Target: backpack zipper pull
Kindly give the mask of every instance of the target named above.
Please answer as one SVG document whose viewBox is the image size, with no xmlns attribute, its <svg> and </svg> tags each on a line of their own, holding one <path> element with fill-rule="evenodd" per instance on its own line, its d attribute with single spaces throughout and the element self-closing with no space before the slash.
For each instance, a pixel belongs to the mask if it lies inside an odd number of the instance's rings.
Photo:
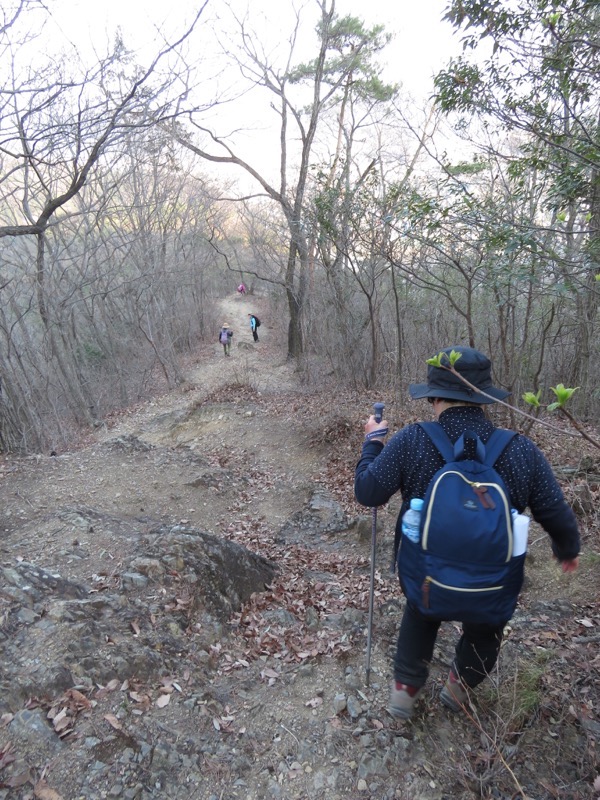
<svg viewBox="0 0 600 800">
<path fill-rule="evenodd" d="M 429 593 L 431 580 L 429 576 L 426 576 L 422 588 L 422 603 L 424 608 L 429 608 Z"/>
<path fill-rule="evenodd" d="M 473 483 L 472 486 L 474 492 L 475 492 L 479 499 L 483 508 L 490 509 L 494 509 L 495 505 L 488 491 L 486 486 L 477 483 Z"/>
</svg>

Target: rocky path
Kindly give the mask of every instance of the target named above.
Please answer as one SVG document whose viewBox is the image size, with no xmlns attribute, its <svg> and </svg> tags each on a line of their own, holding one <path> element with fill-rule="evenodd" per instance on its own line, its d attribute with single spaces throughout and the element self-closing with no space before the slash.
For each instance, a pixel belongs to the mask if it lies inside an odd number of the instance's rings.
<svg viewBox="0 0 600 800">
<path fill-rule="evenodd" d="M 219 312 L 235 331 L 232 357 L 226 359 L 217 340 L 204 346 L 183 387 L 112 421 L 82 448 L 56 456 L 6 460 L 2 463 L 0 633 L 3 655 L 0 670 L 0 799 L 97 800 L 103 798 L 204 800 L 278 798 L 294 800 L 357 798 L 432 800 L 485 797 L 590 798 L 598 732 L 598 608 L 567 594 L 560 580 L 544 602 L 531 598 L 512 623 L 498 674 L 478 699 L 469 718 L 457 718 L 440 706 L 437 694 L 452 655 L 453 625 L 443 630 L 430 681 L 414 723 L 398 724 L 385 713 L 390 664 L 402 598 L 387 569 L 394 508 L 382 510 L 376 578 L 377 601 L 370 687 L 365 685 L 365 630 L 369 580 L 370 518 L 351 500 L 352 470 L 360 440 L 360 418 L 356 398 L 341 398 L 336 412 L 324 417 L 318 391 L 300 385 L 268 308 L 255 298 L 232 296 L 224 299 Z M 247 313 L 260 316 L 259 343 L 253 343 Z M 577 672 L 567 687 L 560 677 L 576 663 Z"/>
</svg>

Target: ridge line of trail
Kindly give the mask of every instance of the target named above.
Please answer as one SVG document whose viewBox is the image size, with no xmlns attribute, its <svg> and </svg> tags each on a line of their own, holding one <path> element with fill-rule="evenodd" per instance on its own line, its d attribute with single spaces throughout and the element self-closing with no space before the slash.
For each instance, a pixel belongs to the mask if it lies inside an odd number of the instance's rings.
<svg viewBox="0 0 600 800">
<path fill-rule="evenodd" d="M 123 417 L 109 427 L 100 428 L 95 435 L 96 441 L 105 441 L 121 435 L 142 433 L 148 424 L 160 415 L 184 411 L 223 388 L 234 385 L 247 386 L 264 395 L 273 393 L 292 392 L 299 388 L 294 363 L 287 360 L 287 339 L 277 319 L 272 323 L 267 299 L 246 296 L 241 297 L 234 293 L 218 301 L 218 315 L 215 329 L 197 350 L 193 364 L 184 370 L 186 384 L 178 389 L 167 390 L 162 394 L 141 402 L 137 408 L 124 409 Z M 230 357 L 225 357 L 222 346 L 218 341 L 219 328 L 225 323 L 229 324 L 234 333 Z M 254 312 L 261 320 L 258 343 L 254 343 L 248 316 Z"/>
<path fill-rule="evenodd" d="M 287 361 L 287 337 L 283 335 L 278 320 L 272 320 L 268 302 L 265 298 L 238 295 L 234 292 L 219 301 L 219 327 L 227 323 L 234 333 L 230 357 L 224 356 L 223 349 L 217 340 L 218 330 L 214 335 L 214 343 L 204 348 L 199 361 L 190 372 L 189 379 L 206 394 L 231 384 L 246 385 L 262 393 L 296 390 L 299 383 L 294 372 L 294 364 Z M 258 330 L 259 342 L 254 342 L 248 318 L 251 313 L 259 317 L 261 324 Z"/>
</svg>

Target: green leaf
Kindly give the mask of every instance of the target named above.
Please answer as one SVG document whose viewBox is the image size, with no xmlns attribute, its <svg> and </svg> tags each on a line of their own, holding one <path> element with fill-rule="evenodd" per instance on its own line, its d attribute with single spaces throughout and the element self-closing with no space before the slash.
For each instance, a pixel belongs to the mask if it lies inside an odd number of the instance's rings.
<svg viewBox="0 0 600 800">
<path fill-rule="evenodd" d="M 452 350 L 449 356 L 449 359 L 451 366 L 454 366 L 455 364 L 462 355 L 461 353 L 454 350 Z"/>
<path fill-rule="evenodd" d="M 522 395 L 522 399 L 531 406 L 535 408 L 540 408 L 540 403 L 541 391 L 540 389 L 537 393 L 527 392 Z"/>
<path fill-rule="evenodd" d="M 426 360 L 426 362 L 429 366 L 438 367 L 438 368 L 442 366 L 441 361 L 442 357 L 444 357 L 444 353 L 440 352 L 438 355 Z"/>
<path fill-rule="evenodd" d="M 555 387 L 551 387 L 552 392 L 554 393 L 557 399 L 557 402 L 551 405 L 555 407 L 560 407 L 564 406 L 571 397 L 576 390 L 581 387 L 569 388 L 566 387 L 561 383 Z M 549 406 L 548 409 L 553 410 Z"/>
<path fill-rule="evenodd" d="M 430 366 L 441 368 L 448 368 L 444 361 L 448 362 L 452 368 L 462 355 L 461 353 L 454 350 L 449 354 L 441 351 L 438 355 L 426 360 L 426 363 Z"/>
</svg>

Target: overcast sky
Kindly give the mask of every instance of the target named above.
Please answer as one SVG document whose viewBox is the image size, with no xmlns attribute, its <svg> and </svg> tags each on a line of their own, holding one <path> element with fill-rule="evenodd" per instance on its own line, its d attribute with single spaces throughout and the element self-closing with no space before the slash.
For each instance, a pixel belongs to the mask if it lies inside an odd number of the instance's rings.
<svg viewBox="0 0 600 800">
<path fill-rule="evenodd" d="M 336 10 L 339 15 L 351 14 L 364 20 L 368 25 L 384 24 L 387 30 L 395 34 L 394 42 L 386 53 L 388 64 L 385 76 L 389 81 L 403 84 L 412 94 L 423 96 L 429 94 L 432 74 L 444 64 L 451 55 L 458 53 L 459 45 L 449 25 L 440 21 L 449 0 L 368 0 L 338 0 Z M 66 35 L 82 47 L 91 42 L 96 49 L 101 49 L 108 36 L 118 27 L 122 29 L 126 44 L 140 47 L 149 46 L 158 38 L 157 28 L 166 35 L 180 31 L 200 5 L 199 0 L 76 0 L 57 0 L 49 5 L 57 24 Z M 288 31 L 293 0 L 251 0 L 250 6 L 258 28 L 275 37 Z M 218 15 L 224 4 L 224 0 L 209 0 L 203 19 L 208 22 L 213 15 Z M 235 7 L 242 9 L 248 7 L 248 0 L 229 0 Z M 310 9 L 313 0 L 304 0 L 304 4 Z"/>
<path fill-rule="evenodd" d="M 380 63 L 385 63 L 384 81 L 402 85 L 404 98 L 407 92 L 415 98 L 414 109 L 425 109 L 432 92 L 432 76 L 454 55 L 460 53 L 460 45 L 450 26 L 441 20 L 449 0 L 368 0 L 337 0 L 336 9 L 339 16 L 352 15 L 361 18 L 369 27 L 380 23 L 395 37 L 382 55 Z M 60 38 L 69 40 L 82 58 L 87 52 L 93 62 L 96 54 L 104 54 L 117 29 L 121 29 L 126 46 L 136 50 L 139 63 L 147 65 L 165 42 L 177 40 L 200 8 L 202 0 L 55 0 L 47 5 L 53 18 L 51 27 Z M 270 40 L 283 58 L 290 53 L 286 43 L 294 22 L 293 6 L 306 6 L 304 16 L 311 21 L 306 34 L 314 40 L 314 25 L 319 15 L 315 0 L 208 0 L 190 56 L 206 59 L 225 11 L 231 5 L 241 16 L 250 8 L 250 25 L 255 28 L 257 40 L 263 45 Z M 272 172 L 271 179 L 276 180 L 278 161 L 272 157 L 278 146 L 269 110 L 262 104 L 271 99 L 249 97 L 238 98 L 229 115 L 227 104 L 213 108 L 213 115 L 205 115 L 204 122 L 222 136 L 237 128 L 236 152 L 264 174 Z M 239 73 L 223 73 L 220 58 L 210 63 L 205 60 L 205 87 L 222 101 L 229 91 L 235 93 Z M 232 171 L 231 177 L 239 177 L 239 170 Z M 315 56 L 312 47 L 305 58 Z"/>
</svg>

